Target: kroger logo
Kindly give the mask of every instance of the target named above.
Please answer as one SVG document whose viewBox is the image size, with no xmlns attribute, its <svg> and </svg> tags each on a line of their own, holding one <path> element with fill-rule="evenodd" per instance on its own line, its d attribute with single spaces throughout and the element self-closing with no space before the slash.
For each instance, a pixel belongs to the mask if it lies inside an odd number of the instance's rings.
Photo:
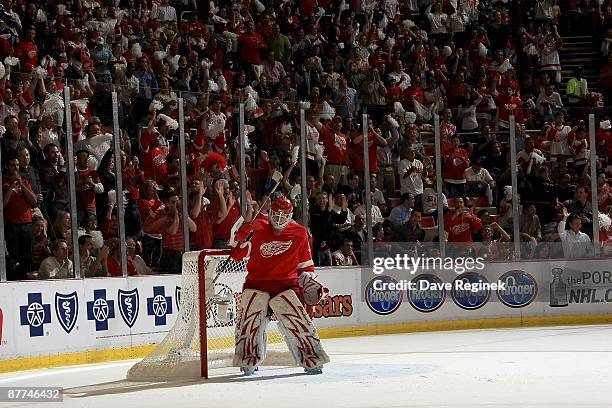
<svg viewBox="0 0 612 408">
<path fill-rule="evenodd" d="M 530 274 L 520 270 L 511 270 L 502 275 L 499 280 L 500 282 L 505 283 L 505 289 L 497 291 L 497 296 L 502 303 L 510 307 L 519 308 L 526 306 L 535 300 L 538 291 L 537 282 Z"/>
<path fill-rule="evenodd" d="M 381 287 L 380 282 L 387 283 L 393 283 L 397 284 L 396 280 L 387 276 L 382 275 L 376 277 L 369 282 L 365 290 L 365 297 L 368 307 L 375 313 L 381 315 L 389 315 L 398 309 L 402 302 L 403 298 L 403 293 L 399 290 L 391 290 L 387 289 L 379 290 L 375 289 L 374 284 L 377 281 L 377 287 Z"/>
<path fill-rule="evenodd" d="M 459 289 L 460 287 L 465 286 L 466 283 L 472 285 L 485 284 L 489 283 L 485 277 L 475 272 L 467 272 L 457 277 L 453 283 L 451 294 L 454 301 L 461 308 L 468 310 L 473 310 L 478 309 L 488 302 L 490 295 L 490 289 L 481 289 L 475 292 L 467 289 Z M 458 285 L 456 281 L 462 281 L 465 285 Z"/>
<path fill-rule="evenodd" d="M 423 274 L 416 277 L 412 280 L 412 289 L 407 291 L 409 303 L 418 311 L 423 312 L 431 312 L 436 310 L 444 303 L 446 296 L 446 291 L 444 288 L 443 281 L 435 275 L 427 274 Z M 428 283 L 424 285 L 420 283 L 424 281 Z M 423 290 L 420 288 L 428 288 Z"/>
</svg>

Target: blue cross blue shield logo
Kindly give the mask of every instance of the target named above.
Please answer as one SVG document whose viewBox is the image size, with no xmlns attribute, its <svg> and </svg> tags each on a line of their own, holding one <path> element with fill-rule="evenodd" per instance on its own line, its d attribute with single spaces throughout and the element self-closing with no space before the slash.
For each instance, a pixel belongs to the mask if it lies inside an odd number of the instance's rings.
<svg viewBox="0 0 612 408">
<path fill-rule="evenodd" d="M 132 328 L 136 321 L 138 316 L 139 310 L 139 294 L 136 288 L 130 291 L 126 291 L 121 289 L 118 290 L 118 298 L 120 314 L 127 325 Z"/>
<path fill-rule="evenodd" d="M 176 286 L 175 289 L 175 299 L 176 303 L 177 311 L 181 311 L 180 310 L 181 292 L 182 290 L 180 286 Z"/>
<path fill-rule="evenodd" d="M 153 297 L 147 298 L 147 311 L 148 315 L 155 317 L 155 326 L 166 325 L 166 316 L 173 313 L 172 304 L 172 296 L 165 296 L 165 286 L 153 286 Z"/>
<path fill-rule="evenodd" d="M 106 299 L 106 289 L 96 289 L 94 293 L 93 301 L 87 301 L 87 320 L 95 320 L 96 331 L 108 330 L 108 319 L 115 318 L 114 301 L 112 300 Z"/>
<path fill-rule="evenodd" d="M 51 313 L 50 304 L 43 304 L 41 292 L 35 293 L 28 293 L 28 304 L 20 306 L 20 321 L 21 325 L 28 325 L 29 327 L 30 337 L 44 336 L 44 324 L 51 323 Z"/>
<path fill-rule="evenodd" d="M 78 297 L 76 291 L 69 294 L 55 293 L 55 307 L 56 315 L 61 326 L 69 334 L 75 326 L 78 314 Z"/>
</svg>

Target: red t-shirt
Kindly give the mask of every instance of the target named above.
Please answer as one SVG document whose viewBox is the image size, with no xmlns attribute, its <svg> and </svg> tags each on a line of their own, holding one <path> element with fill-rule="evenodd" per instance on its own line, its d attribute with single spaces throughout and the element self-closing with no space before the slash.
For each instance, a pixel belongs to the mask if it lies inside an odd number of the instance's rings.
<svg viewBox="0 0 612 408">
<path fill-rule="evenodd" d="M 223 221 L 219 224 L 214 224 L 213 230 L 213 234 L 215 239 L 220 239 L 229 240 L 231 232 L 232 227 L 236 221 L 240 216 L 240 207 L 238 201 L 229 209 L 229 213 Z M 218 214 L 214 210 L 212 214 Z M 216 208 L 218 209 L 218 205 Z M 213 210 L 215 209 L 213 206 Z"/>
<path fill-rule="evenodd" d="M 449 151 L 447 156 L 445 156 L 445 167 L 444 176 L 445 180 L 450 181 L 448 180 L 460 182 L 462 181 L 465 182 L 464 172 L 469 166 L 469 158 L 468 154 L 466 150 L 459 148 L 457 152 Z"/>
<path fill-rule="evenodd" d="M 612 131 L 599 128 L 596 132 L 596 150 L 598 154 L 603 155 L 608 157 L 612 157 Z"/>
<path fill-rule="evenodd" d="M 175 234 L 170 234 L 164 231 L 161 233 L 162 237 L 162 249 L 172 250 L 180 252 L 184 252 L 184 244 L 182 228 L 182 220 L 181 218 L 179 227 Z"/>
<path fill-rule="evenodd" d="M 424 104 L 424 93 L 423 89 L 419 86 L 415 85 L 410 87 L 409 87 L 404 90 L 403 95 L 404 102 L 407 103 L 411 102 L 413 95 L 415 98 L 415 100 L 421 104 Z"/>
<path fill-rule="evenodd" d="M 380 145 L 374 135 L 370 132 L 369 136 L 368 157 L 369 159 L 370 173 L 378 173 L 377 151 L 377 147 Z M 360 143 L 354 144 L 351 150 L 351 159 L 353 166 L 355 170 L 362 173 L 364 172 L 363 149 L 363 139 Z"/>
<path fill-rule="evenodd" d="M 325 148 L 325 152 L 327 156 L 328 164 L 347 165 L 349 160 L 349 147 L 350 141 L 347 135 L 346 135 L 340 131 L 334 131 L 330 126 L 323 126 L 320 133 L 320 139 L 323 143 Z"/>
<path fill-rule="evenodd" d="M 96 212 L 96 205 L 95 194 L 92 188 L 89 189 L 84 191 L 77 191 L 76 194 L 77 205 L 77 209 L 81 211 L 89 211 Z M 91 177 L 94 183 L 99 183 L 100 181 L 97 171 L 90 169 L 80 170 L 82 169 L 77 169 L 77 184 L 81 183 L 85 183 L 88 177 Z"/>
<path fill-rule="evenodd" d="M 122 277 L 121 265 L 119 261 L 114 259 L 113 257 L 109 256 L 107 259 L 107 269 L 109 274 L 113 277 Z M 129 276 L 137 276 L 138 274 L 134 265 L 130 259 L 127 259 L 127 270 Z"/>
<path fill-rule="evenodd" d="M 456 107 L 460 104 L 465 100 L 465 94 L 469 91 L 469 86 L 464 83 L 453 82 L 448 86 L 447 97 L 449 107 Z"/>
<path fill-rule="evenodd" d="M 150 219 L 156 217 L 158 212 L 162 210 L 164 206 L 160 199 L 155 198 L 150 200 L 142 199 L 138 200 L 138 206 L 142 222 L 145 223 Z"/>
<path fill-rule="evenodd" d="M 22 191 L 22 187 L 17 187 L 18 193 L 13 192 L 10 200 L 4 208 L 4 222 L 14 224 L 26 224 L 32 222 L 32 209 L 30 204 Z M 6 195 L 10 188 L 10 183 L 8 177 L 3 177 L 3 194 Z M 27 180 L 23 179 L 22 181 L 25 188 L 31 191 L 33 190 Z"/>
<path fill-rule="evenodd" d="M 38 60 L 37 53 L 38 50 L 36 44 L 30 41 L 24 40 L 17 44 L 15 52 L 15 56 L 19 58 L 21 67 L 23 71 L 28 72 L 32 71 L 38 64 Z"/>
<path fill-rule="evenodd" d="M 387 91 L 386 100 L 389 105 L 391 105 L 395 102 L 401 102 L 402 96 L 402 89 L 398 86 L 393 86 L 395 87 L 391 87 L 387 88 Z"/>
<path fill-rule="evenodd" d="M 161 146 L 151 147 L 151 142 L 154 136 L 152 133 L 145 132 L 141 135 L 142 159 L 143 171 L 146 179 L 152 179 L 161 185 L 165 180 L 167 175 L 166 152 Z"/>
<path fill-rule="evenodd" d="M 194 221 L 197 226 L 197 232 L 190 232 L 190 246 L 192 250 L 199 250 L 212 248 L 213 244 L 213 227 L 214 221 L 209 211 L 204 211 L 204 208 Z"/>
<path fill-rule="evenodd" d="M 179 216 L 179 226 L 176 233 L 172 234 L 168 233 L 166 226 L 160 227 L 160 229 L 152 232 L 162 235 L 162 248 L 175 251 L 184 252 L 184 244 L 182 228 L 182 216 Z M 167 212 L 161 212 L 151 221 L 153 222 L 161 217 L 167 218 Z"/>
<path fill-rule="evenodd" d="M 508 94 L 504 93 L 497 96 L 497 103 L 500 121 L 508 121 L 511 114 L 515 115 L 515 123 L 523 123 L 523 119 L 522 102 L 519 98 L 515 96 L 511 97 Z"/>
<path fill-rule="evenodd" d="M 255 32 L 249 33 L 245 32 L 239 36 L 238 40 L 241 47 L 241 61 L 245 63 L 260 64 L 261 62 L 259 51 L 264 45 L 261 35 Z"/>
<path fill-rule="evenodd" d="M 309 15 L 315 12 L 315 8 L 316 0 L 302 0 L 300 3 L 300 14 L 303 15 Z"/>
</svg>

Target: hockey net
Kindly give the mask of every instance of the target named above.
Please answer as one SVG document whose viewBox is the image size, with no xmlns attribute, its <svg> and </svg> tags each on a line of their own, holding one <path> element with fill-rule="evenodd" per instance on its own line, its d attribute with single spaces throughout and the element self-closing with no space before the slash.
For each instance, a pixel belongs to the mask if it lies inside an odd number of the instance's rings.
<svg viewBox="0 0 612 408">
<path fill-rule="evenodd" d="M 141 381 L 145 380 L 168 381 L 208 377 L 208 369 L 232 366 L 235 342 L 235 327 L 242 288 L 246 275 L 246 262 L 230 259 L 228 250 L 207 250 L 184 253 L 178 316 L 174 325 L 162 342 L 145 358 L 129 369 L 127 376 L 128 380 Z M 263 365 L 291 366 L 295 364 L 274 318 L 267 327 L 267 353 Z M 205 314 L 200 311 L 205 304 Z M 206 344 L 205 350 L 200 346 Z"/>
</svg>

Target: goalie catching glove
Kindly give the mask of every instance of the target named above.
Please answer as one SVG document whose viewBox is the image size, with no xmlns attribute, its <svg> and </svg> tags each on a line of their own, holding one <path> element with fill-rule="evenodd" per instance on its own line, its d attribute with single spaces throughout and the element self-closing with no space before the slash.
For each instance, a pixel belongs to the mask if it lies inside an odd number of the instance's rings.
<svg viewBox="0 0 612 408">
<path fill-rule="evenodd" d="M 299 285 L 302 289 L 304 301 L 306 305 L 310 306 L 314 306 L 320 303 L 321 300 L 329 295 L 329 289 L 325 287 L 319 282 L 317 280 L 317 275 L 313 272 L 304 272 L 299 275 L 298 280 Z"/>
</svg>

